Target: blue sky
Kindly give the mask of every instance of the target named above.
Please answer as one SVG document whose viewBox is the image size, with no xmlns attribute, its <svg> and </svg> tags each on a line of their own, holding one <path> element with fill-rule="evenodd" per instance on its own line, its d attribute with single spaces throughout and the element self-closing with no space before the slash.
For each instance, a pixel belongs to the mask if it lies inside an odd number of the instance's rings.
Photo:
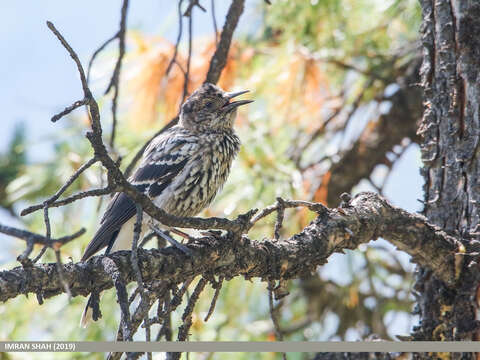
<svg viewBox="0 0 480 360">
<path fill-rule="evenodd" d="M 72 6 L 73 2 L 54 0 L 24 2 L 20 1 L 2 2 L 0 14 L 0 35 L 2 39 L 0 43 L 0 75 L 2 85 L 0 89 L 0 106 L 2 110 L 1 131 L 9 136 L 18 120 L 26 122 L 28 134 L 32 142 L 32 146 L 41 148 L 40 153 L 49 149 L 38 141 L 48 134 L 58 129 L 58 124 L 53 124 L 49 120 L 52 115 L 82 97 L 81 87 L 74 64 L 58 41 L 45 24 L 47 20 L 51 20 L 72 46 L 79 56 L 83 64 L 87 64 L 92 53 L 102 42 L 113 35 L 118 28 L 121 1 L 105 0 L 100 1 L 86 0 L 82 1 L 80 6 Z M 173 41 L 176 36 L 176 1 L 131 1 L 128 17 L 128 28 L 140 29 L 146 33 L 160 34 Z M 204 34 L 212 31 L 210 15 L 195 9 L 194 34 Z M 229 2 L 217 0 L 216 11 L 219 27 L 222 23 Z M 5 148 L 7 141 L 0 143 L 0 151 Z M 30 152 L 38 155 L 38 150 Z M 115 49 L 115 43 L 109 50 Z"/>
</svg>

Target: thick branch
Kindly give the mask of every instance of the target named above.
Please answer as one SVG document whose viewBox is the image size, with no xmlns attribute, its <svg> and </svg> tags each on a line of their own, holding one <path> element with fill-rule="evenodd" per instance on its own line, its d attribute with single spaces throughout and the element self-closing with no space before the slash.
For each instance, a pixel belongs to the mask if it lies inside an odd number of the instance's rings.
<svg viewBox="0 0 480 360">
<path fill-rule="evenodd" d="M 206 273 L 223 276 L 227 279 L 242 275 L 247 278 L 258 277 L 269 280 L 298 278 L 315 271 L 316 267 L 326 263 L 332 253 L 355 248 L 360 244 L 382 237 L 411 255 L 414 262 L 433 270 L 436 275 L 449 284 L 453 284 L 455 280 L 455 254 L 459 249 L 457 240 L 426 221 L 421 215 L 411 214 L 390 204 L 376 193 L 361 193 L 343 208 L 319 210 L 319 216 L 301 232 L 288 239 L 281 241 L 252 241 L 245 236 L 240 237 L 230 232 L 221 236 L 212 236 L 199 239 L 187 246 L 195 253 L 191 258 L 172 248 L 146 250 L 138 249 L 138 262 L 143 281 L 147 282 L 164 280 L 174 284 L 179 284 L 194 276 Z M 27 271 L 21 267 L 0 273 L 0 301 L 5 301 L 24 293 L 39 293 L 46 298 L 65 292 L 54 264 L 37 264 Z M 80 295 L 86 296 L 94 290 L 104 290 L 113 286 L 111 276 L 105 271 L 102 260 L 105 256 L 95 256 L 86 263 L 64 264 L 64 276 L 69 285 L 73 296 Z M 137 280 L 132 265 L 130 252 L 120 251 L 109 256 L 115 263 L 127 283 Z M 96 279 L 95 285 L 90 282 L 92 278 Z"/>
</svg>

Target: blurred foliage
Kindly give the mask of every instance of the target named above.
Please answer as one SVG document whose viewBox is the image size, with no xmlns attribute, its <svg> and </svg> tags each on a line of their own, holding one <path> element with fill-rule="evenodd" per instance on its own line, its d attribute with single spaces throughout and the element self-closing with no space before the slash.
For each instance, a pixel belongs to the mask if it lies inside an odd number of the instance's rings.
<svg viewBox="0 0 480 360">
<path fill-rule="evenodd" d="M 379 101 L 411 55 L 412 43 L 416 40 L 420 17 L 418 3 L 412 0 L 370 1 L 337 0 L 279 1 L 267 7 L 262 0 L 246 5 L 257 7 L 262 17 L 259 26 L 242 35 L 237 33 L 226 66 L 219 83 L 225 89 L 248 88 L 256 102 L 240 110 L 236 127 L 243 145 L 227 184 L 212 206 L 202 216 L 234 216 L 252 208 L 261 208 L 275 202 L 276 197 L 312 199 L 315 177 L 307 176 L 302 166 L 327 156 L 335 155 L 354 141 L 365 124 L 380 112 Z M 369 248 L 335 256 L 320 272 L 318 278 L 290 281 L 290 294 L 282 303 L 280 323 L 285 332 L 286 340 L 357 340 L 375 332 L 386 338 L 392 337 L 396 316 L 403 317 L 403 332 L 408 333 L 411 306 L 409 265 L 391 246 L 380 242 Z M 128 47 L 123 70 L 117 142 L 114 150 L 121 156 L 123 169 L 144 141 L 176 115 L 182 98 L 184 76 L 180 68 L 185 68 L 187 59 L 185 44 L 180 44 L 177 60 L 167 77 L 165 73 L 174 51 L 174 45 L 161 37 L 149 37 L 137 31 L 129 31 Z M 52 141 L 55 154 L 51 160 L 40 163 L 28 163 L 25 154 L 26 139 L 22 128 L 17 129 L 8 151 L 0 157 L 0 205 L 10 210 L 13 203 L 23 204 L 41 201 L 56 191 L 93 153 L 83 135 L 88 125 L 87 119 L 78 112 L 61 126 Z M 100 322 L 84 330 L 77 326 L 84 304 L 84 298 L 76 298 L 69 302 L 65 295 L 54 297 L 40 307 L 34 298 L 19 297 L 0 306 L 5 325 L 0 330 L 0 339 L 110 340 L 114 338 L 119 315 L 114 293 L 111 289 L 101 300 L 103 316 Z M 274 333 L 269 313 L 266 283 L 236 278 L 224 284 L 213 317 L 206 323 L 202 322 L 214 292 L 208 286 L 196 307 L 191 340 L 274 340 Z M 95 228 L 99 217 L 99 199 L 86 199 L 67 206 L 50 210 L 53 234 L 58 237 L 86 226 L 88 234 L 62 248 L 62 261 L 77 261 Z M 203 80 L 216 43 L 211 37 L 195 37 L 188 90 L 192 92 Z M 282 237 L 287 237 L 303 228 L 315 217 L 305 209 L 287 210 Z M 65 194 L 102 186 L 101 170 L 94 166 L 83 174 Z M 260 239 L 273 236 L 274 215 L 261 221 L 250 233 L 251 238 Z M 93 73 L 98 75 L 95 87 L 102 87 L 102 79 L 109 76 L 113 54 L 107 52 Z M 111 123 L 110 97 L 99 98 L 106 137 Z M 293 160 L 291 149 L 303 143 L 314 133 L 319 134 L 305 150 L 300 165 Z M 44 232 L 43 216 L 38 213 L 23 220 L 32 231 Z M 18 242 L 11 262 L 2 268 L 13 268 L 15 258 L 25 245 Z M 220 359 L 222 354 L 201 354 L 198 359 Z M 174 325 L 179 323 L 183 308 L 178 308 L 173 321 Z M 273 359 L 273 354 L 253 355 L 248 358 Z M 333 122 L 324 123 L 337 109 L 340 114 Z M 355 118 L 348 116 L 354 106 L 361 110 Z M 53 255 L 48 251 L 41 261 L 53 261 Z M 292 355 L 288 359 L 304 359 L 309 355 Z M 229 358 L 246 358 L 244 354 L 230 354 Z M 93 358 L 86 354 L 75 354 L 76 358 Z M 145 339 L 140 330 L 137 339 Z"/>
<path fill-rule="evenodd" d="M 0 206 L 13 213 L 12 205 L 14 201 L 7 196 L 7 186 L 18 177 L 26 163 L 26 148 L 25 150 L 26 143 L 25 126 L 23 123 L 19 123 L 16 127 L 9 145 L 6 152 L 0 155 Z"/>
</svg>

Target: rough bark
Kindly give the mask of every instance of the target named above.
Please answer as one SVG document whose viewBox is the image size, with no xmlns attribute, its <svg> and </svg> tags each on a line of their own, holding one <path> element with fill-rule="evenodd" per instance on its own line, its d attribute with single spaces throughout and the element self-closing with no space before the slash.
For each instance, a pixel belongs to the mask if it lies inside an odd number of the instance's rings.
<svg viewBox="0 0 480 360">
<path fill-rule="evenodd" d="M 477 251 L 479 231 L 480 172 L 478 151 L 480 115 L 480 84 L 479 80 L 480 60 L 480 2 L 470 0 L 421 0 L 423 21 L 421 32 L 424 51 L 423 65 L 421 73 L 425 96 L 425 112 L 419 132 L 423 137 L 421 149 L 424 165 L 422 172 L 425 179 L 425 202 L 424 213 L 430 221 L 450 233 L 460 234 L 465 248 Z M 478 300 L 477 296 L 479 276 L 478 264 L 474 261 L 478 256 L 466 256 L 457 285 L 451 290 L 429 270 L 424 268 L 419 268 L 415 288 L 417 292 L 417 311 L 420 316 L 420 323 L 414 330 L 414 340 L 478 340 L 478 322 L 476 318 Z M 474 359 L 474 354 L 452 354 L 452 358 Z"/>
<path fill-rule="evenodd" d="M 247 278 L 258 277 L 267 280 L 299 278 L 315 271 L 316 267 L 326 263 L 331 254 L 356 247 L 373 239 L 383 237 L 410 254 L 416 263 L 430 267 L 438 277 L 451 284 L 455 282 L 455 255 L 458 251 L 458 241 L 438 228 L 428 224 L 423 216 L 409 213 L 390 204 L 377 194 L 367 192 L 359 195 L 341 208 L 330 209 L 323 207 L 318 208 L 318 217 L 301 232 L 288 239 L 281 241 L 272 240 L 254 241 L 231 232 L 221 235 L 214 235 L 200 239 L 187 246 L 195 254 L 190 258 L 176 249 L 168 248 L 160 250 L 138 250 L 138 264 L 145 284 L 161 281 L 178 284 L 198 275 L 206 274 L 223 276 L 227 279 L 241 275 Z M 21 294 L 35 293 L 41 298 L 46 298 L 65 292 L 65 288 L 56 270 L 56 263 L 15 268 L 0 273 L 0 301 L 6 301 Z M 112 279 L 104 265 L 105 256 L 96 256 L 87 262 L 63 265 L 63 275 L 73 296 L 80 295 L 86 296 L 92 292 L 97 292 L 114 286 Z M 130 251 L 121 251 L 108 256 L 115 264 L 126 283 L 136 281 Z"/>
</svg>

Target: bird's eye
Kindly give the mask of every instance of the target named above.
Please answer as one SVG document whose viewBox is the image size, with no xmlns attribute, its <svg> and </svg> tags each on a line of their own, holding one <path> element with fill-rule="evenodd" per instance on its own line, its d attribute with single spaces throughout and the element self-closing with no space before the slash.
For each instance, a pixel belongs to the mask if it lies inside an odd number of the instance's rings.
<svg viewBox="0 0 480 360">
<path fill-rule="evenodd" d="M 205 107 L 209 109 L 213 108 L 214 104 L 213 102 L 207 102 L 205 106 Z"/>
</svg>

